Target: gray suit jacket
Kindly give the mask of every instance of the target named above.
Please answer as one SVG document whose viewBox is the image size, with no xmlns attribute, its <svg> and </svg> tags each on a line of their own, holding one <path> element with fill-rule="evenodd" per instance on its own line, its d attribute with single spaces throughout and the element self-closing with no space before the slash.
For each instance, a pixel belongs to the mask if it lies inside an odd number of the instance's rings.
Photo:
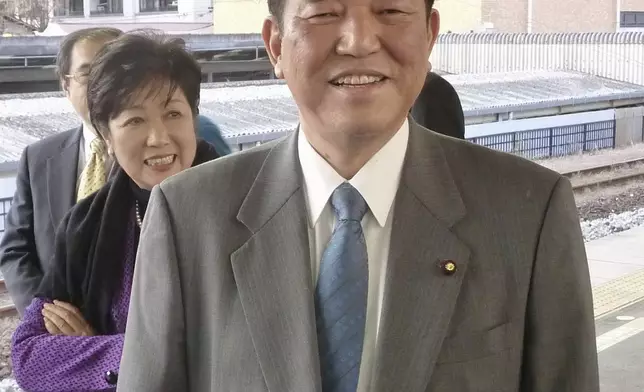
<svg viewBox="0 0 644 392">
<path fill-rule="evenodd" d="M 431 132 L 411 122 L 409 146 L 396 201 L 373 392 L 597 392 L 599 388 L 590 280 L 580 228 L 570 183 L 563 176 L 525 160 Z M 138 254 L 118 386 L 118 391 L 271 392 L 321 392 L 305 203 L 295 133 L 284 139 L 182 172 L 154 189 L 146 217 Z M 450 276 L 439 266 L 443 259 L 454 259 L 458 270 Z"/>
<path fill-rule="evenodd" d="M 40 284 L 44 272 L 49 266 L 50 259 L 53 253 L 55 230 L 65 213 L 73 206 L 76 188 L 79 147 L 82 131 L 81 127 L 51 136 L 28 146 L 23 152 L 19 165 L 16 181 L 16 189 L 11 207 L 6 218 L 5 232 L 0 243 L 0 268 L 4 276 L 7 287 L 20 314 L 29 305 Z"/>
</svg>

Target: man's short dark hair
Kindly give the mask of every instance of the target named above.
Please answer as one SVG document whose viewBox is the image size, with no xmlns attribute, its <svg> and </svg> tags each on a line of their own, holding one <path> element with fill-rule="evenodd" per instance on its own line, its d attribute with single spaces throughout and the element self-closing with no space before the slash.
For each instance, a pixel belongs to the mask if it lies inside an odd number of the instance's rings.
<svg viewBox="0 0 644 392">
<path fill-rule="evenodd" d="M 268 0 L 268 7 L 270 15 L 274 16 L 277 20 L 280 25 L 281 25 L 285 4 L 287 0 Z M 425 0 L 426 6 L 426 12 L 428 18 L 433 7 L 435 0 Z"/>
<path fill-rule="evenodd" d="M 69 34 L 63 39 L 58 52 L 56 62 L 56 70 L 58 78 L 62 80 L 64 76 L 69 74 L 71 66 L 71 55 L 74 48 L 77 43 L 85 41 L 109 41 L 117 38 L 124 33 L 118 29 L 110 27 L 99 27 L 95 28 L 89 28 L 78 30 Z"/>
<path fill-rule="evenodd" d="M 110 42 L 98 53 L 91 66 L 88 81 L 87 100 L 91 123 L 104 138 L 109 134 L 108 123 L 122 112 L 138 95 L 142 88 L 149 86 L 155 87 L 149 94 L 156 94 L 165 86 L 164 82 L 169 83 L 170 89 L 167 99 L 169 100 L 178 87 L 183 92 L 195 116 L 197 115 L 200 95 L 201 73 L 200 65 L 186 49 L 182 41 L 167 37 L 163 34 L 146 31 L 134 31 L 123 35 L 117 39 Z"/>
</svg>

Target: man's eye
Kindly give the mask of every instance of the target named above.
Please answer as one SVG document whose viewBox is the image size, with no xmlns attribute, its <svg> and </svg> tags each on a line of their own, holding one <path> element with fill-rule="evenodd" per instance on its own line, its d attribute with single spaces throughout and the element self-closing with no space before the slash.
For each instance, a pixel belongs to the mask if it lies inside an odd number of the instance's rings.
<svg viewBox="0 0 644 392">
<path fill-rule="evenodd" d="M 329 18 L 336 17 L 339 15 L 336 13 L 331 12 L 327 12 L 325 13 L 321 13 L 313 15 L 311 18 Z"/>
</svg>

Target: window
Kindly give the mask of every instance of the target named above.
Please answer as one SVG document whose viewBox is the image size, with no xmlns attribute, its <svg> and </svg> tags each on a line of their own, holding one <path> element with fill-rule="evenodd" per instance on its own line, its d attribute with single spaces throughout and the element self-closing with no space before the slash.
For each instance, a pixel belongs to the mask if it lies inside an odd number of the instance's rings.
<svg viewBox="0 0 644 392">
<path fill-rule="evenodd" d="M 178 0 L 139 0 L 139 12 L 143 13 L 146 12 L 170 12 L 178 10 Z"/>
<path fill-rule="evenodd" d="M 644 28 L 644 12 L 621 12 L 621 16 L 620 27 L 625 28 Z"/>
<path fill-rule="evenodd" d="M 75 16 L 84 16 L 84 7 L 83 0 L 57 0 L 54 4 L 54 16 L 60 17 Z"/>
<path fill-rule="evenodd" d="M 123 14 L 123 0 L 90 0 L 90 15 L 115 14 Z"/>
</svg>

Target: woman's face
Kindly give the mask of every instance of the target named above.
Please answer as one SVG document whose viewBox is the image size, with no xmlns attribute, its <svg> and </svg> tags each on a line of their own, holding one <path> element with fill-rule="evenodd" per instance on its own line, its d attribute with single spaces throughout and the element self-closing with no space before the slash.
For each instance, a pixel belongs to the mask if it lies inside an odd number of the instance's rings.
<svg viewBox="0 0 644 392">
<path fill-rule="evenodd" d="M 141 188 L 150 190 L 167 178 L 191 166 L 196 155 L 196 140 L 194 116 L 182 90 L 177 87 L 168 101 L 168 86 L 153 90 L 149 88 L 157 86 L 149 86 L 140 91 L 130 105 L 108 123 L 109 135 L 106 142 L 119 164 L 133 181 Z"/>
</svg>

